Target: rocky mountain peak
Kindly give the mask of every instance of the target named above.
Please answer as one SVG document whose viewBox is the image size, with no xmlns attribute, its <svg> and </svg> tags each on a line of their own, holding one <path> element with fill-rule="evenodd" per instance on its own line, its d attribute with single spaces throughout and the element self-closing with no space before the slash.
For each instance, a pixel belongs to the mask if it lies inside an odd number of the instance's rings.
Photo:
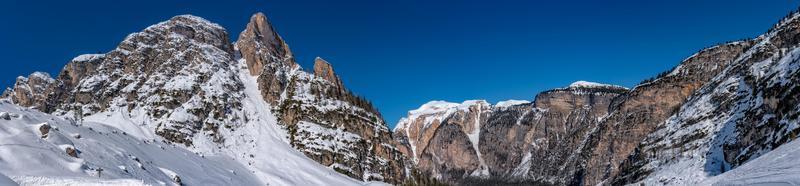
<svg viewBox="0 0 800 186">
<path fill-rule="evenodd" d="M 221 49 L 227 52 L 232 52 L 233 48 L 230 43 L 227 31 L 222 27 L 203 18 L 191 15 L 179 15 L 173 17 L 167 21 L 162 22 L 151 26 L 140 32 L 129 35 L 123 43 L 149 44 L 173 38 L 180 37 L 187 39 L 193 42 L 208 44 Z"/>
<path fill-rule="evenodd" d="M 240 33 L 239 38 L 236 44 L 242 56 L 242 58 L 246 60 L 251 75 L 260 75 L 264 69 L 264 66 L 271 62 L 279 62 L 284 66 L 288 66 L 291 68 L 299 67 L 292 59 L 292 55 L 290 50 L 287 45 L 274 29 L 268 19 L 263 13 L 260 12 L 253 15 L 247 25 L 245 30 Z M 258 53 L 266 54 L 270 57 L 266 58 L 262 55 L 258 55 Z"/>
<path fill-rule="evenodd" d="M 339 77 L 335 73 L 331 64 L 325 60 L 320 57 L 316 57 L 313 69 L 314 69 L 314 75 L 318 76 L 332 83 L 338 87 L 342 87 L 342 83 Z"/>
<path fill-rule="evenodd" d="M 22 106 L 31 107 L 38 109 L 42 109 L 49 93 L 56 81 L 47 72 L 35 72 L 26 77 L 20 76 L 17 78 L 13 88 L 7 88 L 1 97 L 11 100 L 12 102 Z"/>
<path fill-rule="evenodd" d="M 274 46 L 282 45 L 283 41 L 274 29 L 271 24 L 267 17 L 263 13 L 259 12 L 252 16 L 246 28 L 245 32 L 242 34 L 254 34 L 257 40 L 267 44 L 271 44 Z"/>
<path fill-rule="evenodd" d="M 392 137 L 381 116 L 369 101 L 353 94 L 344 88 L 329 63 L 321 59 L 316 59 L 315 74 L 301 70 L 287 46 L 261 12 L 253 16 L 235 44 L 231 43 L 225 29 L 200 17 L 188 15 L 180 15 L 127 36 L 115 49 L 104 54 L 87 54 L 76 57 L 65 66 L 55 80 L 42 72 L 20 78 L 17 84 L 5 92 L 2 98 L 24 107 L 35 108 L 46 113 L 93 122 L 106 122 L 138 138 L 158 140 L 181 146 L 196 153 L 227 155 L 255 170 L 266 170 L 277 164 L 278 156 L 296 165 L 296 161 L 313 161 L 350 177 L 366 181 L 374 180 L 398 183 L 405 179 L 404 156 L 391 145 Z M 295 166 L 286 168 L 301 175 L 308 175 L 317 169 L 299 169 Z M 264 178 L 265 183 L 275 183 L 270 179 Z M 290 184 L 291 185 L 321 185 L 317 184 Z"/>
</svg>

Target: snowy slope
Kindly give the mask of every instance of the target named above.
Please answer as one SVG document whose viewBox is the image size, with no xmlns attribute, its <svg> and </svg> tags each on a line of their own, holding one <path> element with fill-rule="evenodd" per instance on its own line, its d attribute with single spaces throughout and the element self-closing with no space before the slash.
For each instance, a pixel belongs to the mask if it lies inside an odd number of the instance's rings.
<svg viewBox="0 0 800 186">
<path fill-rule="evenodd" d="M 239 69 L 238 75 L 245 87 L 242 103 L 248 120 L 237 130 L 220 131 L 229 138 L 224 144 L 208 143 L 196 143 L 191 147 L 162 142 L 144 125 L 136 124 L 146 122 L 145 118 L 130 118 L 135 115 L 121 109 L 111 109 L 117 112 L 104 112 L 85 117 L 83 124 L 31 110 L 26 110 L 9 103 L 0 104 L 0 112 L 8 112 L 11 120 L 0 120 L 0 142 L 0 172 L 25 185 L 69 184 L 80 185 L 92 184 L 111 185 L 173 184 L 173 175 L 178 175 L 183 183 L 189 185 L 359 185 L 366 184 L 341 174 L 308 158 L 288 144 L 285 131 L 278 125 L 267 104 L 261 97 L 257 87 L 255 78 L 247 73 L 244 63 L 240 61 L 234 69 Z M 55 128 L 45 139 L 40 138 L 38 126 L 43 123 L 47 123 Z M 66 147 L 74 147 L 79 153 L 76 159 L 65 154 Z M 97 170 L 103 168 L 101 178 L 97 177 Z"/>
<path fill-rule="evenodd" d="M 70 184 L 81 185 L 92 183 L 102 184 L 139 185 L 175 185 L 174 176 L 179 177 L 182 183 L 189 185 L 258 185 L 262 183 L 242 165 L 224 156 L 203 156 L 173 145 L 153 140 L 138 139 L 119 130 L 99 123 L 87 122 L 80 125 L 74 121 L 66 120 L 36 111 L 24 109 L 8 103 L 0 103 L 0 115 L 8 112 L 9 118 L 0 119 L 0 173 L 8 176 L 15 181 L 24 185 Z M 40 129 L 42 125 L 52 126 L 44 139 Z M 67 154 L 66 148 L 77 149 L 77 158 Z"/>
<path fill-rule="evenodd" d="M 264 182 L 279 185 L 359 185 L 363 183 L 336 172 L 332 168 L 325 167 L 310 159 L 289 145 L 286 131 L 278 125 L 275 117 L 271 112 L 268 105 L 261 96 L 254 76 L 250 76 L 245 67 L 244 60 L 239 60 L 239 78 L 243 80 L 246 96 L 243 102 L 248 118 L 254 118 L 230 135 L 236 137 L 225 144 L 229 149 L 223 152 L 236 158 L 241 162 L 251 164 L 256 173 Z M 245 156 L 236 153 L 252 154 L 256 157 Z"/>
<path fill-rule="evenodd" d="M 701 183 L 701 185 L 800 185 L 800 160 L 800 140 L 796 140 L 783 145 L 772 151 L 737 168 L 706 180 Z"/>
<path fill-rule="evenodd" d="M 221 134 L 229 137 L 221 145 L 197 135 L 192 147 L 162 142 L 148 125 L 138 125 L 142 123 L 150 123 L 146 117 L 141 117 L 136 111 L 112 108 L 107 111 L 84 117 L 83 125 L 33 110 L 26 110 L 9 103 L 0 104 L 0 112 L 8 112 L 11 120 L 0 120 L 0 142 L 0 172 L 25 185 L 69 184 L 80 185 L 92 184 L 111 185 L 173 184 L 173 175 L 178 175 L 185 185 L 363 185 L 364 183 L 345 176 L 308 158 L 288 144 L 285 131 L 279 126 L 268 105 L 261 97 L 254 77 L 248 74 L 242 60 L 229 69 L 238 69 L 237 75 L 244 85 L 242 103 L 243 117 L 250 118 L 236 130 L 220 130 Z M 55 128 L 47 138 L 41 139 L 37 127 L 43 123 L 47 123 Z M 69 157 L 65 152 L 66 147 L 78 148 L 78 158 Z M 103 169 L 101 177 L 96 174 L 99 168 Z"/>
<path fill-rule="evenodd" d="M 0 185 L 9 186 L 15 186 L 19 184 L 17 183 L 10 178 L 6 176 L 1 173 L 0 174 Z"/>
</svg>

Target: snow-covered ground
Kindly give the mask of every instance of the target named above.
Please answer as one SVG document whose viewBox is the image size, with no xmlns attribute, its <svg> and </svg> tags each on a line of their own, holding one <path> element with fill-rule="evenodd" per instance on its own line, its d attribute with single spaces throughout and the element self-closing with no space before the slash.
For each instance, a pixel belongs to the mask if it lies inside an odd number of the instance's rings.
<svg viewBox="0 0 800 186">
<path fill-rule="evenodd" d="M 85 123 L 81 126 L 76 122 L 63 119 L 36 111 L 24 109 L 10 103 L 0 103 L 0 113 L 8 113 L 9 117 L 0 119 L 0 173 L 23 185 L 85 185 L 89 184 L 112 185 L 177 185 L 176 178 L 180 178 L 181 182 L 188 185 L 261 185 L 260 181 L 243 166 L 228 157 L 220 156 L 201 156 L 180 147 L 155 140 L 140 140 L 116 128 L 96 123 Z M 67 152 L 67 148 L 76 149 L 76 157 L 69 156 Z M 42 130 L 44 125 L 50 126 L 49 130 Z M 47 131 L 45 136 L 42 131 Z"/>
<path fill-rule="evenodd" d="M 741 166 L 717 176 L 708 179 L 701 183 L 701 185 L 788 185 L 800 185 L 800 140 L 794 140 L 768 153 Z"/>
</svg>

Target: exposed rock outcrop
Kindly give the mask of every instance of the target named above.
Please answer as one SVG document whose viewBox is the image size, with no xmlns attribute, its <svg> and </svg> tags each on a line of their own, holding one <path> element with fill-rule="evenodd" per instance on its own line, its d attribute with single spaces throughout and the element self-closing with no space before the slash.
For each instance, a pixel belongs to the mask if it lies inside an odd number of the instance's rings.
<svg viewBox="0 0 800 186">
<path fill-rule="evenodd" d="M 241 56 L 245 61 L 251 75 L 258 76 L 259 87 L 265 99 L 272 105 L 278 105 L 281 98 L 281 94 L 288 86 L 292 73 L 299 70 L 300 66 L 295 62 L 288 46 L 274 30 L 267 18 L 263 13 L 257 13 L 251 17 L 250 21 L 247 25 L 245 30 L 240 33 L 236 46 Z"/>
</svg>

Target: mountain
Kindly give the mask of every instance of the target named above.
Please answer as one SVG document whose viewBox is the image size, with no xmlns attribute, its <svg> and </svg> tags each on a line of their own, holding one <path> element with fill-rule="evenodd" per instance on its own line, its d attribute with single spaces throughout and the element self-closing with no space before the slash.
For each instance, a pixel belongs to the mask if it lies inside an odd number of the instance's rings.
<svg viewBox="0 0 800 186">
<path fill-rule="evenodd" d="M 304 71 L 295 61 L 289 48 L 272 27 L 264 14 L 256 13 L 251 19 L 237 41 L 232 43 L 226 30 L 220 26 L 198 17 L 189 15 L 177 16 L 127 36 L 115 49 L 104 54 L 81 55 L 71 60 L 54 79 L 44 72 L 18 78 L 14 86 L 3 93 L 2 99 L 17 105 L 75 121 L 74 125 L 84 128 L 86 124 L 116 128 L 137 141 L 156 141 L 179 147 L 188 152 L 231 159 L 249 172 L 263 184 L 296 185 L 351 185 L 363 181 L 381 181 L 395 183 L 403 181 L 407 172 L 402 154 L 391 145 L 392 137 L 382 117 L 370 103 L 348 91 L 327 61 L 317 57 L 313 73 Z M 147 183 L 156 183 L 164 179 L 148 179 L 137 174 L 121 174 L 116 177 L 143 180 Z M 82 154 L 103 153 L 90 148 L 83 148 Z M 192 178 L 181 178 L 185 182 L 197 182 Z M 88 161 L 80 156 L 71 161 Z M 14 172 L 2 171 L 14 179 Z M 97 165 L 107 170 L 116 168 Z M 48 174 L 31 174 L 39 177 Z M 320 178 L 308 178 L 310 174 Z M 18 125 L 31 125 L 27 122 Z"/>
<path fill-rule="evenodd" d="M 702 50 L 680 62 L 675 68 L 643 81 L 633 88 L 583 81 L 539 93 L 531 100 L 510 100 L 492 104 L 482 100 L 470 100 L 459 103 L 431 101 L 410 112 L 390 131 L 381 115 L 369 101 L 348 90 L 330 62 L 317 56 L 310 71 L 304 70 L 296 61 L 289 47 L 263 13 L 253 15 L 234 43 L 224 28 L 200 17 L 180 15 L 127 36 L 115 49 L 103 54 L 86 54 L 75 57 L 55 76 L 39 71 L 20 78 L 0 96 L 0 185 L 37 185 L 60 184 L 83 185 L 368 185 L 385 183 L 419 185 L 446 183 L 456 185 L 679 185 L 799 184 L 800 167 L 796 162 L 800 119 L 800 13 L 792 13 L 762 35 L 755 38 L 719 44 Z"/>
<path fill-rule="evenodd" d="M 493 106 L 483 101 L 468 101 L 460 104 L 437 101 L 429 102 L 399 121 L 394 133 L 401 150 L 410 157 L 420 171 L 450 183 L 465 185 L 477 183 L 496 184 L 615 185 L 641 183 L 647 185 L 688 185 L 722 183 L 768 183 L 774 179 L 786 183 L 798 183 L 797 179 L 782 179 L 778 176 L 746 179 L 735 182 L 726 182 L 725 175 L 747 175 L 736 168 L 741 166 L 753 171 L 770 165 L 746 164 L 750 162 L 775 162 L 782 159 L 782 155 L 770 155 L 770 151 L 794 140 L 799 132 L 798 108 L 798 68 L 800 36 L 800 14 L 792 13 L 763 35 L 756 38 L 726 43 L 704 49 L 682 61 L 678 66 L 643 82 L 631 89 L 582 81 L 574 83 L 568 87 L 542 92 L 530 103 L 519 101 L 503 102 Z M 790 174 L 797 167 L 784 167 L 786 171 L 755 171 L 778 174 Z M 792 155 L 791 151 L 783 150 L 784 155 Z M 772 159 L 760 160 L 761 155 Z"/>
<path fill-rule="evenodd" d="M 800 131 L 800 109 L 798 96 L 800 92 L 800 48 L 800 14 L 794 13 L 780 22 L 767 33 L 749 41 L 755 44 L 741 54 L 732 64 L 691 96 L 685 104 L 659 128 L 649 135 L 622 164 L 620 173 L 613 177 L 614 183 L 625 183 L 642 182 L 648 184 L 696 184 L 706 179 L 736 169 L 746 163 L 762 161 L 759 157 L 795 139 Z"/>
<path fill-rule="evenodd" d="M 401 119 L 394 131 L 396 138 L 420 170 L 440 179 L 457 183 L 462 179 L 471 177 L 484 178 L 521 179 L 533 174 L 541 177 L 537 181 L 553 182 L 560 179 L 560 175 L 571 174 L 575 171 L 571 165 L 578 157 L 576 150 L 586 143 L 583 137 L 589 133 L 592 125 L 596 125 L 608 112 L 608 108 L 614 98 L 628 91 L 625 87 L 580 81 L 569 86 L 540 93 L 533 102 L 514 100 L 506 101 L 493 105 L 481 100 L 466 101 L 460 104 L 437 101 L 432 101 L 409 113 L 407 117 Z"/>
</svg>

